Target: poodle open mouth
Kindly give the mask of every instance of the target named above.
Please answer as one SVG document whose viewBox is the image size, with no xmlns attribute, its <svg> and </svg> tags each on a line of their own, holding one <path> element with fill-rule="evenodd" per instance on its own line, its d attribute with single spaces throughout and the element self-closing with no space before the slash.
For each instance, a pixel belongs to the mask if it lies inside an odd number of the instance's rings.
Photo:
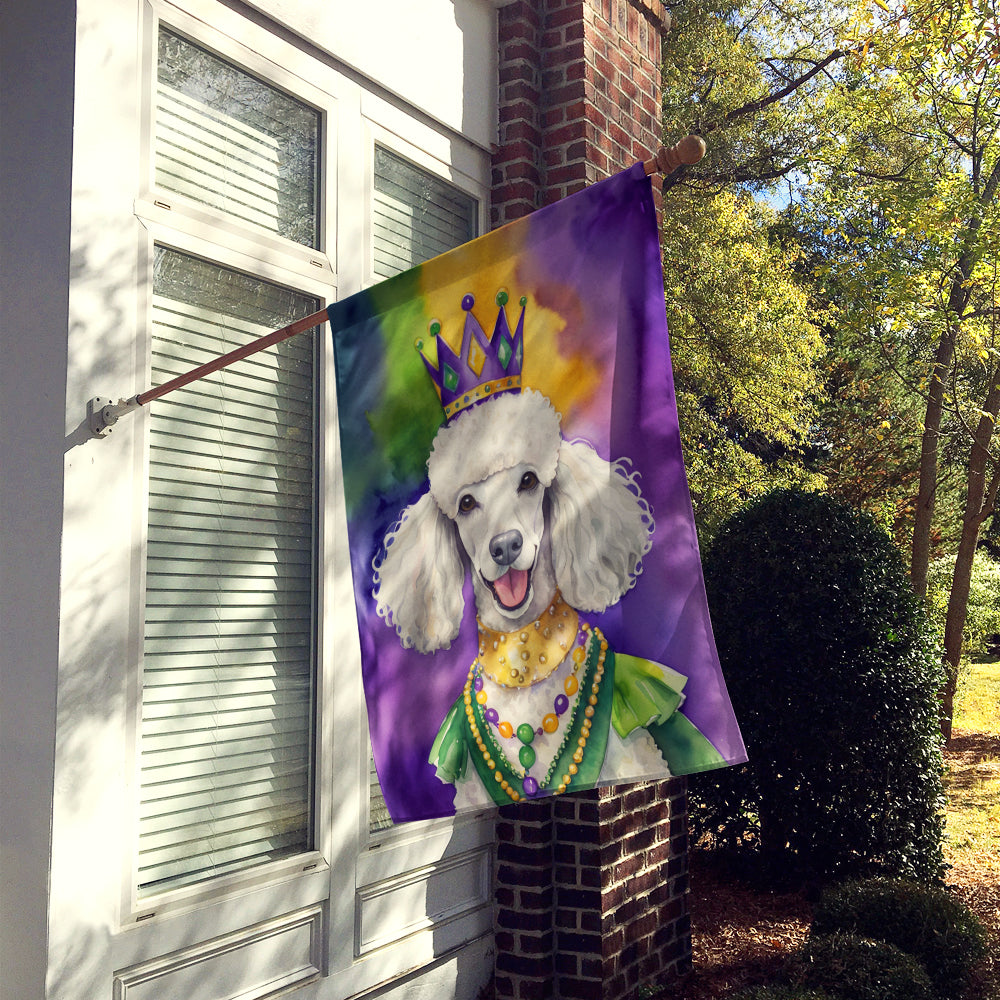
<svg viewBox="0 0 1000 1000">
<path fill-rule="evenodd" d="M 531 598 L 531 580 L 532 568 L 520 570 L 512 568 L 492 582 L 488 580 L 481 574 L 483 580 L 492 593 L 495 600 L 501 611 L 507 613 L 519 611 Z"/>
</svg>

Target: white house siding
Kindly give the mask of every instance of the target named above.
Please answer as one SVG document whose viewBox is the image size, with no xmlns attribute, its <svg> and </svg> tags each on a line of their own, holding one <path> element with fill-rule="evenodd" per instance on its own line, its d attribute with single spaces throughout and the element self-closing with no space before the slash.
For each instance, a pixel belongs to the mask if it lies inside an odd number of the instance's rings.
<svg viewBox="0 0 1000 1000">
<path fill-rule="evenodd" d="M 302 983 L 295 996 L 334 1000 L 367 992 L 408 997 L 473 997 L 491 969 L 489 821 L 437 825 L 370 841 L 363 812 L 368 776 L 358 675 L 339 664 L 357 653 L 340 544 L 336 481 L 326 488 L 323 534 L 331 565 L 324 580 L 320 792 L 316 852 L 220 886 L 172 895 L 164 905 L 136 900 L 132 892 L 138 679 L 145 424 L 143 413 L 126 415 L 102 441 L 88 434 L 86 404 L 93 396 L 126 397 L 146 387 L 149 254 L 152 238 L 173 240 L 171 210 L 151 200 L 143 137 L 155 16 L 216 41 L 226 58 L 257 57 L 324 105 L 336 169 L 325 176 L 332 206 L 323 223 L 337 234 L 310 280 L 296 276 L 297 253 L 276 245 L 254 259 L 271 276 L 325 299 L 354 292 L 369 280 L 362 202 L 373 142 L 379 141 L 482 198 L 489 185 L 487 148 L 495 131 L 495 10 L 486 0 L 428 0 L 419 4 L 273 0 L 245 8 L 210 1 L 80 0 L 39 0 L 2 6 L 3 226 L 0 490 L 2 495 L 0 806 L 2 993 L 22 1000 L 214 1000 L 268 997 Z M 234 236 L 223 262 L 236 268 L 256 252 Z M 335 479 L 335 442 L 327 436 L 324 456 Z"/>
<path fill-rule="evenodd" d="M 486 149 L 496 141 L 497 93 L 494 44 L 497 3 L 462 0 L 369 0 L 363 4 L 364 16 L 359 16 L 358 0 L 251 0 L 251 4 L 345 63 L 392 94 Z"/>
<path fill-rule="evenodd" d="M 16 997 L 41 997 L 45 973 L 49 834 L 52 809 L 59 600 L 59 540 L 62 528 L 67 309 L 69 263 L 70 173 L 72 147 L 74 18 L 71 6 L 56 0 L 41 0 L 36 4 L 3 4 L 0 11 L 0 392 L 0 772 L 0 993 Z"/>
</svg>

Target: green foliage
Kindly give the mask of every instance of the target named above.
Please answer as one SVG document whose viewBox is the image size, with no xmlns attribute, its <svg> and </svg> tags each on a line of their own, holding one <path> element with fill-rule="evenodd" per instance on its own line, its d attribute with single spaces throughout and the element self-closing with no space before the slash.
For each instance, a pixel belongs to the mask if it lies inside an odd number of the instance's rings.
<svg viewBox="0 0 1000 1000">
<path fill-rule="evenodd" d="M 963 655 L 969 657 L 986 653 L 991 635 L 1000 634 L 1000 564 L 981 548 L 975 555 L 963 639 Z M 932 562 L 929 570 L 927 599 L 932 621 L 943 636 L 944 628 L 955 561 L 954 557 L 942 557 Z"/>
<path fill-rule="evenodd" d="M 1000 235 L 1000 62 L 995 58 L 1000 19 L 995 1 L 913 0 L 891 3 L 860 4 L 850 34 L 858 46 L 845 85 L 824 90 L 824 131 L 794 211 L 818 256 L 814 268 L 818 291 L 829 298 L 841 334 L 866 347 L 923 408 L 923 444 L 917 460 L 925 478 L 924 493 L 914 508 L 914 582 L 922 593 L 927 554 L 940 545 L 952 548 L 959 534 L 978 528 L 980 511 L 993 505 L 973 500 L 973 509 L 964 512 L 965 487 L 979 480 L 969 476 L 970 445 L 1000 371 L 1000 329 L 996 323 Z M 951 621 L 958 623 L 963 610 L 956 605 Z M 987 421 L 985 437 L 992 437 L 992 421 Z"/>
<path fill-rule="evenodd" d="M 706 541 L 730 513 L 774 486 L 824 488 L 871 514 L 912 552 L 914 587 L 923 594 L 929 557 L 955 551 L 959 538 L 968 552 L 994 505 L 995 457 L 987 457 L 1000 404 L 1000 309 L 1000 13 L 995 0 L 875 0 L 708 0 L 670 5 L 674 24 L 663 55 L 663 127 L 671 141 L 692 130 L 705 136 L 709 151 L 701 163 L 666 177 L 665 257 L 682 432 L 699 532 Z M 942 705 L 947 716 L 965 607 L 960 599 L 951 610 L 946 656 L 951 668 Z M 795 357 L 796 337 L 811 331 L 822 330 L 826 350 L 809 347 L 807 357 Z M 762 202 L 787 206 L 775 225 Z M 964 594 L 966 560 L 961 560 L 955 593 Z M 760 274 L 775 276 L 772 300 Z M 824 360 L 826 385 L 816 388 Z"/>
<path fill-rule="evenodd" d="M 812 935 L 851 933 L 892 944 L 921 962 L 940 997 L 960 998 L 972 968 L 987 954 L 985 931 L 980 922 L 963 904 L 943 888 L 927 886 L 901 879 L 874 879 L 835 886 L 826 890 L 815 910 Z"/>
<path fill-rule="evenodd" d="M 810 432 L 815 423 L 816 400 L 822 397 L 824 346 L 804 288 L 813 278 L 796 272 L 797 245 L 776 230 L 776 211 L 748 193 L 768 188 L 803 160 L 803 135 L 810 131 L 814 86 L 792 87 L 782 100 L 760 101 L 767 94 L 784 89 L 833 35 L 837 18 L 829 16 L 831 7 L 815 0 L 751 3 L 732 0 L 674 4 L 663 68 L 663 123 L 665 135 L 677 138 L 692 130 L 708 138 L 708 153 L 697 167 L 673 174 L 663 225 L 664 269 L 681 434 L 697 525 L 703 541 L 741 504 L 777 486 L 822 485 L 807 465 Z"/>
<path fill-rule="evenodd" d="M 716 191 L 723 185 L 739 185 L 745 189 L 766 190 L 808 161 L 811 142 L 822 129 L 816 115 L 822 113 L 822 103 L 816 100 L 833 73 L 809 73 L 816 64 L 833 67 L 843 53 L 835 47 L 849 14 L 849 5 L 823 0 L 704 0 L 700 2 L 671 4 L 672 29 L 665 39 L 662 100 L 665 135 L 678 137 L 690 130 L 709 138 L 709 153 L 698 167 L 685 173 L 691 183 Z"/>
<path fill-rule="evenodd" d="M 912 359 L 904 361 L 887 358 L 879 345 L 857 332 L 843 317 L 860 311 L 851 290 L 830 277 L 813 281 L 810 291 L 811 308 L 822 317 L 822 334 L 828 351 L 824 387 L 812 433 L 815 453 L 814 468 L 824 479 L 826 491 L 871 514 L 895 539 L 902 551 L 908 544 L 912 529 L 914 504 L 919 473 L 920 438 L 925 408 L 924 400 L 908 389 L 903 377 L 910 372 L 913 382 L 920 376 L 909 371 Z M 795 264 L 803 279 L 823 269 L 837 245 L 819 213 L 810 213 L 803 204 L 792 205 L 783 213 L 780 225 L 787 238 L 796 240 L 802 252 Z M 866 302 L 871 300 L 871 288 L 856 289 Z M 947 491 L 946 483 L 939 483 L 939 502 Z"/>
<path fill-rule="evenodd" d="M 735 515 L 718 534 L 705 557 L 705 577 L 721 661 L 750 757 L 749 764 L 691 780 L 694 833 L 710 833 L 720 845 L 748 852 L 771 870 L 819 877 L 874 873 L 933 879 L 942 875 L 943 793 L 937 698 L 942 669 L 922 604 L 913 593 L 891 540 L 872 520 L 833 498 L 794 490 L 778 490 Z"/>
<path fill-rule="evenodd" d="M 793 972 L 794 981 L 803 986 L 824 988 L 841 1000 L 933 1000 L 934 994 L 929 977 L 919 961 L 892 945 L 850 934 L 834 934 L 810 938 L 799 957 Z"/>
<path fill-rule="evenodd" d="M 699 528 L 706 537 L 744 501 L 777 486 L 808 482 L 800 455 L 814 420 L 815 400 L 821 389 L 823 344 L 793 272 L 791 256 L 768 232 L 774 213 L 750 199 L 725 193 L 710 197 L 677 192 L 663 228 L 666 294 L 678 410 L 687 471 Z M 713 231 L 713 240 L 703 240 L 705 231 Z"/>
<path fill-rule="evenodd" d="M 922 411 L 917 399 L 902 390 L 895 376 L 866 351 L 854 351 L 842 342 L 835 344 L 837 358 L 831 361 L 826 396 L 822 404 L 814 433 L 825 446 L 823 456 L 817 467 L 825 479 L 829 493 L 870 514 L 904 548 L 912 527 L 912 506 L 918 478 L 918 448 Z"/>
</svg>

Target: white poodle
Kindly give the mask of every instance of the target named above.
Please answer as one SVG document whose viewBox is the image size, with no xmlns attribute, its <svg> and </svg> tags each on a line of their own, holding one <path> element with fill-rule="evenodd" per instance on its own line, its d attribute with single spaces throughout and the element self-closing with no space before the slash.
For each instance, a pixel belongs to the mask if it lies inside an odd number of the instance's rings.
<svg viewBox="0 0 1000 1000">
<path fill-rule="evenodd" d="M 586 442 L 563 440 L 559 416 L 543 394 L 529 389 L 500 395 L 464 411 L 438 431 L 428 461 L 430 491 L 405 510 L 385 539 L 384 556 L 374 562 L 374 592 L 379 615 L 394 627 L 403 646 L 426 654 L 447 647 L 458 634 L 464 613 L 463 583 L 471 573 L 479 626 L 479 655 L 470 668 L 464 689 L 442 725 L 430 756 L 440 779 L 456 785 L 456 807 L 508 802 L 612 781 L 670 774 L 663 748 L 645 727 L 667 723 L 681 703 L 684 678 L 670 668 L 610 651 L 604 636 L 579 614 L 604 611 L 634 586 L 654 528 L 652 514 L 625 462 L 607 462 Z"/>
</svg>

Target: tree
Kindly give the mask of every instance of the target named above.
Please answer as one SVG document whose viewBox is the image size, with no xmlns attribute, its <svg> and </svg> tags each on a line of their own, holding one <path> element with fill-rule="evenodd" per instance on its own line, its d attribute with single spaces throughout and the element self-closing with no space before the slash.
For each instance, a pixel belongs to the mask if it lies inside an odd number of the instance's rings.
<svg viewBox="0 0 1000 1000">
<path fill-rule="evenodd" d="M 911 544 L 919 466 L 919 444 L 925 404 L 919 386 L 925 367 L 925 346 L 922 336 L 898 336 L 881 321 L 880 310 L 889 303 L 890 287 L 872 287 L 857 261 L 864 260 L 871 237 L 857 245 L 858 231 L 847 219 L 827 213 L 823 191 L 801 195 L 782 212 L 782 227 L 803 251 L 795 263 L 809 292 L 811 312 L 821 318 L 821 329 L 828 351 L 824 389 L 812 431 L 815 471 L 824 479 L 828 492 L 871 514 L 894 538 L 902 550 Z M 952 548 L 956 533 L 949 526 L 958 520 L 958 456 L 953 446 L 944 448 L 937 493 L 939 509 L 948 516 L 939 518 L 935 546 Z M 893 299 L 892 312 L 898 316 L 909 297 L 904 290 Z M 952 444 L 957 438 L 953 432 L 945 441 Z M 896 248 L 897 259 L 902 259 L 903 248 Z"/>
<path fill-rule="evenodd" d="M 813 481 L 802 465 L 802 454 L 814 416 L 824 350 L 817 328 L 807 315 L 807 301 L 791 268 L 791 252 L 769 236 L 773 212 L 750 198 L 725 192 L 714 196 L 675 192 L 663 232 L 666 286 L 677 401 L 688 476 L 700 532 L 706 537 L 741 504 L 776 486 Z"/>
<path fill-rule="evenodd" d="M 967 454 L 957 555 L 944 637 L 948 677 L 943 693 L 942 727 L 948 735 L 974 554 L 983 525 L 993 514 L 1000 472 L 991 446 L 1000 401 L 1000 372 L 996 322 L 997 237 L 1000 233 L 1000 22 L 994 0 L 917 0 L 893 7 L 879 1 L 869 21 L 855 25 L 867 59 L 858 61 L 848 79 L 825 95 L 840 139 L 822 144 L 822 161 L 814 168 L 813 189 L 841 239 L 842 249 L 830 267 L 855 302 L 868 301 L 868 308 L 845 318 L 877 341 L 885 358 L 917 352 L 923 357 L 919 381 L 910 384 L 924 402 L 910 572 L 914 589 L 923 596 L 932 546 L 943 443 L 947 434 L 958 435 Z"/>
<path fill-rule="evenodd" d="M 796 245 L 776 228 L 776 211 L 754 195 L 795 170 L 802 158 L 800 132 L 809 127 L 814 83 L 843 53 L 827 50 L 832 31 L 815 4 L 753 4 L 718 0 L 708 3 L 678 3 L 671 8 L 674 19 L 664 59 L 663 118 L 667 136 L 694 130 L 710 138 L 709 154 L 696 168 L 678 170 L 664 183 L 670 190 L 663 232 L 667 300 L 683 443 L 699 530 L 704 537 L 741 504 L 775 486 L 817 481 L 807 467 L 808 439 L 821 389 L 824 348 L 795 265 Z M 789 15 L 795 20 L 795 39 L 787 29 Z"/>
<path fill-rule="evenodd" d="M 667 136 L 693 131 L 709 140 L 709 155 L 696 167 L 677 171 L 665 180 L 665 189 L 680 183 L 710 190 L 733 189 L 764 191 L 789 178 L 809 162 L 813 140 L 822 134 L 823 104 L 815 99 L 823 91 L 835 66 L 849 51 L 838 42 L 850 17 L 846 5 L 824 0 L 757 0 L 709 0 L 705 3 L 683 0 L 670 6 L 674 24 L 665 44 L 663 90 L 663 123 Z"/>
</svg>

